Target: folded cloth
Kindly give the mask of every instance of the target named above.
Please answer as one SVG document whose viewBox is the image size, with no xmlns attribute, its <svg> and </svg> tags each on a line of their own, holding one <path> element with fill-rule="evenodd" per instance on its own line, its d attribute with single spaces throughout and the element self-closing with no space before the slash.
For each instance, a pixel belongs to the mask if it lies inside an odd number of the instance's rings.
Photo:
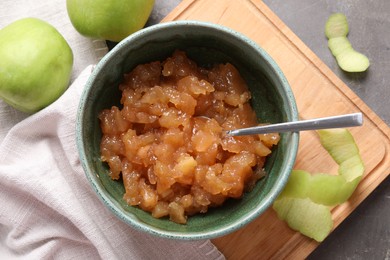
<svg viewBox="0 0 390 260">
<path fill-rule="evenodd" d="M 71 82 L 79 75 L 84 68 L 90 64 L 95 64 L 107 53 L 108 49 L 105 40 L 93 40 L 80 35 L 73 27 L 67 13 L 65 0 L 52 0 L 48 1 L 30 0 L 1 0 L 0 17 L 0 29 L 19 19 L 33 17 L 41 19 L 49 23 L 57 29 L 66 40 L 72 49 L 74 57 L 73 71 L 72 75 Z M 3 139 L 11 127 L 29 115 L 16 110 L 0 99 L 0 144 Z"/>
<path fill-rule="evenodd" d="M 131 228 L 111 213 L 98 198 L 85 177 L 78 155 L 75 138 L 75 125 L 77 109 L 80 96 L 87 79 L 91 72 L 93 66 L 88 66 L 61 97 L 49 106 L 16 124 L 9 132 L 0 146 L 0 259 L 11 259 L 15 258 L 26 259 L 151 259 L 224 259 L 224 257 L 209 240 L 183 242 L 156 237 Z"/>
</svg>

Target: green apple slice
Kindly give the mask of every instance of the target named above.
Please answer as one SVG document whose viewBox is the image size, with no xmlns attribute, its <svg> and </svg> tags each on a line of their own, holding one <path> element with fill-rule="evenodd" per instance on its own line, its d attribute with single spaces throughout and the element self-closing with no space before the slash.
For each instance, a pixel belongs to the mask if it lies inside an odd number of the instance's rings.
<svg viewBox="0 0 390 260">
<path fill-rule="evenodd" d="M 312 202 L 309 198 L 294 198 L 284 197 L 275 201 L 273 207 L 280 219 L 286 221 L 290 228 L 299 232 L 319 242 L 323 241 L 331 231 L 333 227 L 333 222 L 329 207 Z"/>
</svg>

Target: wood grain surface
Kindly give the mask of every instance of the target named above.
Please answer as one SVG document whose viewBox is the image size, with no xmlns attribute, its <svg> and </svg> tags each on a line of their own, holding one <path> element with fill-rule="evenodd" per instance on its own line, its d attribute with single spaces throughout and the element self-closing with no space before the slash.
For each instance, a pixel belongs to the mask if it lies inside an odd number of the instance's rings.
<svg viewBox="0 0 390 260">
<path fill-rule="evenodd" d="M 161 22 L 176 20 L 196 20 L 217 23 L 228 27 L 244 34 L 256 42 L 267 51 L 281 68 L 288 80 L 294 93 L 297 102 L 299 114 L 302 119 L 321 117 L 357 112 L 362 112 L 364 116 L 364 123 L 362 127 L 353 128 L 349 129 L 356 140 L 366 167 L 364 176 L 357 189 L 349 201 L 332 209 L 332 214 L 336 228 L 390 173 L 390 128 L 346 85 L 260 0 L 185 0 Z M 228 259 L 303 259 L 317 247 L 318 243 L 288 228 L 286 224 L 278 219 L 274 211 L 269 209 L 257 219 L 243 228 L 231 234 L 212 240 Z M 297 161 L 294 168 L 306 170 L 313 173 L 318 172 L 336 174 L 338 167 L 335 163 L 321 146 L 316 132 L 312 131 L 301 132 Z"/>
</svg>

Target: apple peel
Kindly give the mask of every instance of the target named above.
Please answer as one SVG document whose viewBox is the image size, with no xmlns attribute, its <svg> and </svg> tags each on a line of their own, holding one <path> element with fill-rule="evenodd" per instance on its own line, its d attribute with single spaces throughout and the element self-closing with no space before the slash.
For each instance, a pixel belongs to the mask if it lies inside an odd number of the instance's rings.
<svg viewBox="0 0 390 260">
<path fill-rule="evenodd" d="M 320 173 L 312 174 L 306 171 L 300 170 L 293 170 L 289 178 L 287 185 L 272 206 L 280 219 L 286 221 L 290 228 L 319 242 L 323 241 L 331 231 L 333 227 L 333 222 L 331 216 L 331 207 L 341 204 L 347 201 L 354 192 L 362 177 L 364 172 L 364 165 L 360 155 L 359 150 L 351 133 L 346 129 L 333 129 L 329 130 L 321 130 L 317 131 L 319 135 L 321 144 L 336 162 L 339 166 L 338 175 L 333 175 Z"/>
<path fill-rule="evenodd" d="M 312 202 L 309 198 L 295 198 L 285 197 L 280 199 L 275 202 L 273 207 L 277 213 L 278 217 L 282 220 L 286 221 L 290 228 L 299 232 L 318 241 L 318 242 L 323 241 L 333 228 L 333 222 L 331 214 L 329 208 L 326 206 Z"/>
<path fill-rule="evenodd" d="M 363 54 L 354 50 L 352 46 L 347 37 L 349 32 L 349 28 L 346 16 L 341 13 L 335 13 L 330 15 L 325 25 L 325 34 L 328 39 L 328 46 L 334 57 L 335 57 L 338 64 L 341 69 L 348 72 L 362 72 L 368 69 L 370 63 L 368 58 Z"/>
</svg>

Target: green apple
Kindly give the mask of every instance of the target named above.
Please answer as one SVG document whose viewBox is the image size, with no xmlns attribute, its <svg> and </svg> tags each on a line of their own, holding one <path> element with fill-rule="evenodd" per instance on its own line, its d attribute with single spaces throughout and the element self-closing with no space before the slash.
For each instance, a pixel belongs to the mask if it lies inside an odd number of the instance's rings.
<svg viewBox="0 0 390 260">
<path fill-rule="evenodd" d="M 17 109 L 29 113 L 36 112 L 54 101 L 67 89 L 71 74 L 73 63 L 73 54 L 71 49 L 66 41 L 58 31 L 51 25 L 44 21 L 34 18 L 24 18 L 12 23 L 0 30 L 0 97 L 6 102 Z"/>
<path fill-rule="evenodd" d="M 67 0 L 67 9 L 70 20 L 77 31 L 82 35 L 93 38 L 98 38 L 118 42 L 135 32 L 143 28 L 150 15 L 154 5 L 154 0 Z"/>
</svg>

